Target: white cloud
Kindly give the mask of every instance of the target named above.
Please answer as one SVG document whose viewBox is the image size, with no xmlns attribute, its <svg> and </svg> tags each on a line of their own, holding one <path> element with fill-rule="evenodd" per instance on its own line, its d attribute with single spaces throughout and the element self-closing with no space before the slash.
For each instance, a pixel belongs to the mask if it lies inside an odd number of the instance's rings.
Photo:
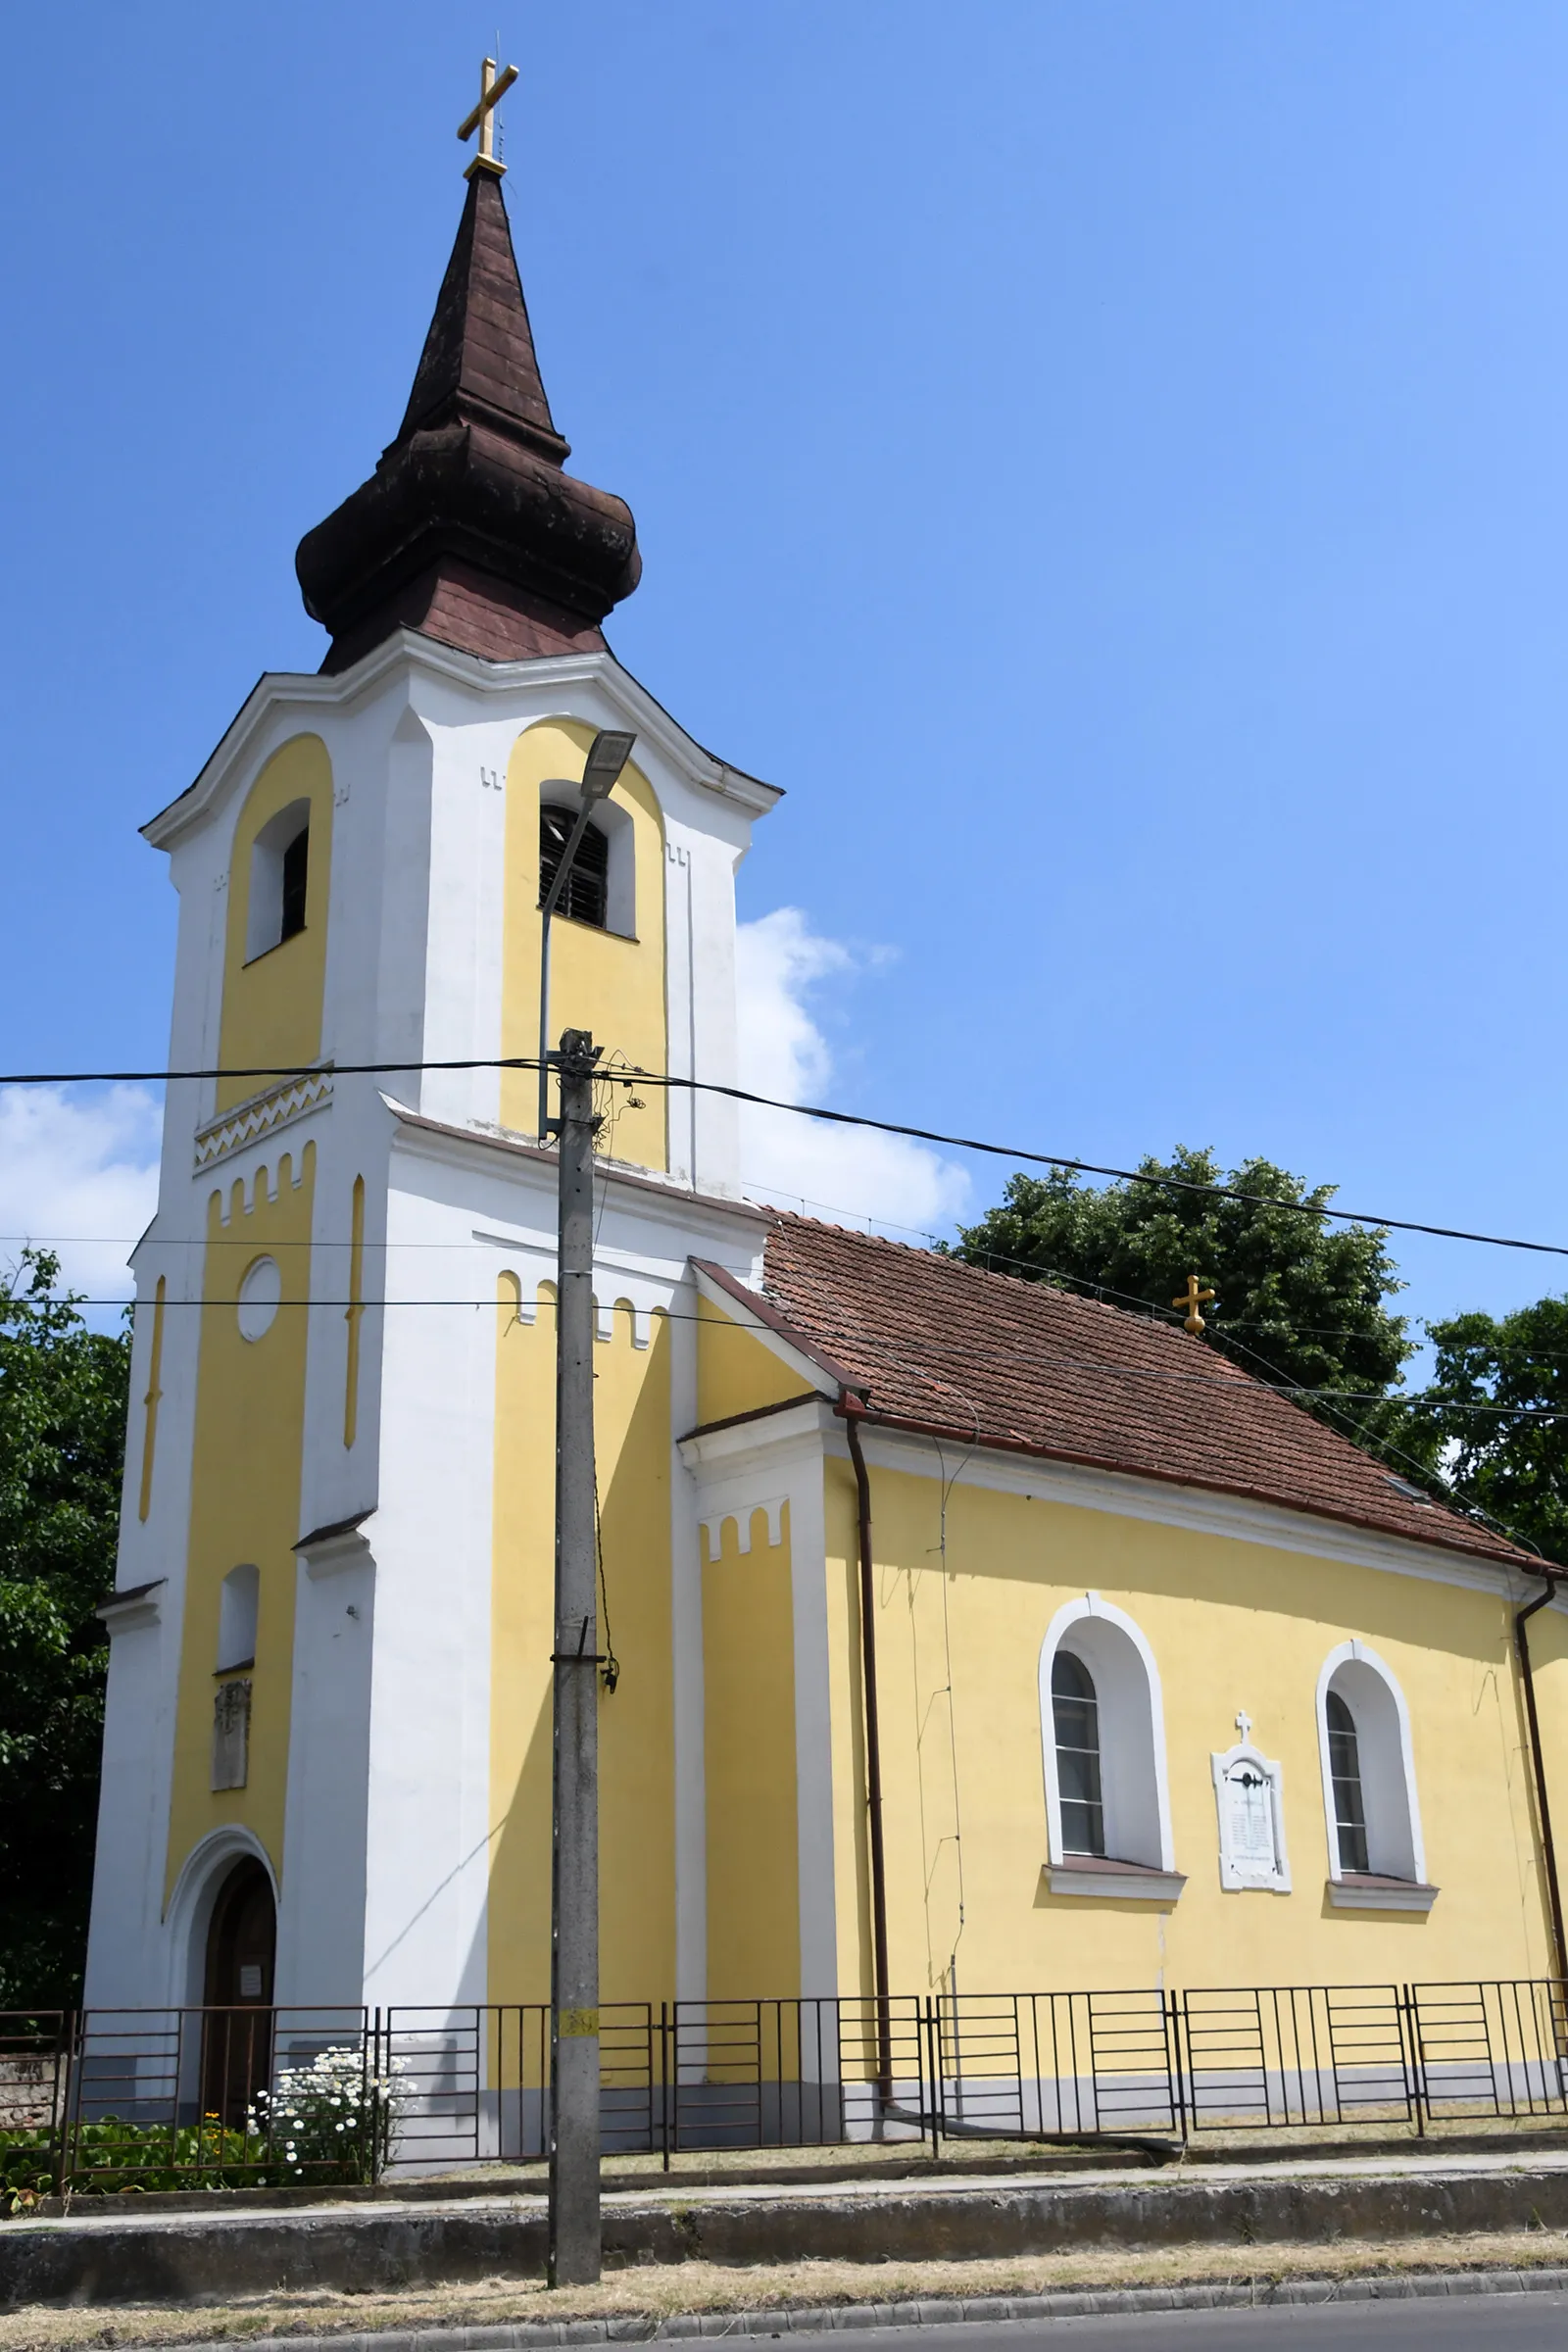
<svg viewBox="0 0 1568 2352">
<path fill-rule="evenodd" d="M 28 1241 L 55 1250 L 69 1286 L 94 1299 L 125 1298 L 131 1292 L 125 1259 L 155 1211 L 161 1107 L 155 1096 L 140 1088 L 121 1085 L 92 1095 L 53 1088 L 0 1089 L 0 1263 L 14 1265 Z"/>
<path fill-rule="evenodd" d="M 842 1222 L 865 1223 L 924 1233 L 942 1229 L 963 1210 L 969 1186 L 965 1171 L 925 1145 L 868 1130 L 822 1124 L 785 1111 L 741 1105 L 742 1179 L 752 1195 Z M 857 954 L 840 943 L 814 934 L 800 909 L 787 906 L 737 928 L 737 969 L 741 1085 L 785 1102 L 811 1101 L 832 1105 L 834 1056 L 828 1040 L 811 1015 L 810 992 L 830 979 L 851 977 L 887 958 Z"/>
</svg>

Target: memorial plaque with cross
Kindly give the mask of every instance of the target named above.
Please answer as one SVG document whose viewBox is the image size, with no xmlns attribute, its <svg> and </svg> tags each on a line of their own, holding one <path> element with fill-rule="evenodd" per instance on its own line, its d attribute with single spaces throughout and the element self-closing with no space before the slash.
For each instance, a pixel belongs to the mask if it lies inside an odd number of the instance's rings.
<svg viewBox="0 0 1568 2352">
<path fill-rule="evenodd" d="M 1235 1719 L 1242 1740 L 1229 1750 L 1211 1756 L 1218 1815 L 1221 1882 L 1228 1890 L 1289 1891 L 1290 1877 L 1285 1845 L 1280 1764 L 1265 1757 L 1250 1741 L 1251 1719 L 1243 1709 Z"/>
</svg>

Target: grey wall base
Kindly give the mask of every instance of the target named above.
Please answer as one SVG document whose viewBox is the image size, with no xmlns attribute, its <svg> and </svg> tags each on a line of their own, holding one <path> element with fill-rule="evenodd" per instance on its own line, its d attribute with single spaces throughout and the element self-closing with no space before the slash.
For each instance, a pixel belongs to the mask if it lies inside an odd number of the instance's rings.
<svg viewBox="0 0 1568 2352">
<path fill-rule="evenodd" d="M 608 2263 L 774 2264 L 812 2258 L 858 2262 L 1004 2258 L 1094 2249 L 1162 2248 L 1191 2243 L 1305 2243 L 1543 2229 L 1568 2231 L 1568 2170 L 1482 2172 L 1208 2181 L 1194 2176 L 1091 2183 L 1032 2182 L 934 2191 L 741 2199 L 712 2194 L 607 2203 L 604 2244 Z M 0 2310 L 35 2303 L 203 2302 L 279 2290 L 386 2291 L 544 2273 L 547 2224 L 539 2198 L 482 2204 L 351 2207 L 287 2214 L 254 2211 L 123 2219 L 117 2215 L 0 2224 Z"/>
</svg>

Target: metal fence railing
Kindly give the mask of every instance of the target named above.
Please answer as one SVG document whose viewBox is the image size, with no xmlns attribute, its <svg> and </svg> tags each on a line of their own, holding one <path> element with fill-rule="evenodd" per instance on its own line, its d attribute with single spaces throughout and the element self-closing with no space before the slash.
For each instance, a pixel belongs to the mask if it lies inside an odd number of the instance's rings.
<svg viewBox="0 0 1568 2352">
<path fill-rule="evenodd" d="M 1419 2121 L 1420 2082 L 1411 2063 L 1407 1994 L 1399 1986 L 1328 1986 L 1200 1989 L 1179 1995 L 1173 2005 L 1189 2130 L 1406 2124 Z"/>
<path fill-rule="evenodd" d="M 1417 1984 L 1408 1988 L 1413 2066 L 1422 2106 L 1432 2118 L 1538 2118 L 1568 2115 L 1568 1987 L 1556 1981 L 1505 1981 L 1476 1984 Z"/>
<path fill-rule="evenodd" d="M 897 2140 L 1101 2138 L 1355 2128 L 1425 2131 L 1434 2122 L 1568 2120 L 1568 1985 L 1546 1980 L 1434 1984 L 895 1996 L 882 2003 L 867 1995 L 612 2004 L 601 2009 L 601 2141 L 608 2154 L 825 2147 Z M 550 2010 L 542 2004 L 431 2007 L 178 2008 L 0 2015 L 0 2191 L 304 2184 L 544 2159 L 550 2147 Z"/>
</svg>

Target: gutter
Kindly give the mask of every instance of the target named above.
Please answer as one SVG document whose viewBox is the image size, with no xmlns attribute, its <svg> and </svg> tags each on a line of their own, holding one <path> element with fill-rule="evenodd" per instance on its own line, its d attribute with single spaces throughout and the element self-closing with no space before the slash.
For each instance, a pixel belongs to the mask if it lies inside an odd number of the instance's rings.
<svg viewBox="0 0 1568 2352">
<path fill-rule="evenodd" d="M 1513 1622 L 1515 1647 L 1523 1685 L 1531 1747 L 1537 1808 L 1547 1895 L 1555 1973 L 1560 1979 L 1568 1975 L 1568 1943 L 1565 1939 L 1562 1899 L 1550 1818 L 1547 1786 L 1526 1622 L 1554 1598 L 1559 1580 L 1555 1572 L 1541 1568 L 1534 1572 L 1544 1576 L 1544 1586 L 1539 1596 L 1516 1613 Z"/>
<path fill-rule="evenodd" d="M 844 1422 L 857 1486 L 862 1684 L 866 1757 L 866 1788 L 872 1907 L 873 1965 L 877 2020 L 877 2076 L 879 2094 L 885 2105 L 893 2102 L 893 2083 L 885 1858 L 878 1696 L 875 1648 L 873 1550 L 869 1477 L 858 1427 L 866 1410 L 862 1398 L 842 1387 L 835 1409 Z"/>
</svg>

